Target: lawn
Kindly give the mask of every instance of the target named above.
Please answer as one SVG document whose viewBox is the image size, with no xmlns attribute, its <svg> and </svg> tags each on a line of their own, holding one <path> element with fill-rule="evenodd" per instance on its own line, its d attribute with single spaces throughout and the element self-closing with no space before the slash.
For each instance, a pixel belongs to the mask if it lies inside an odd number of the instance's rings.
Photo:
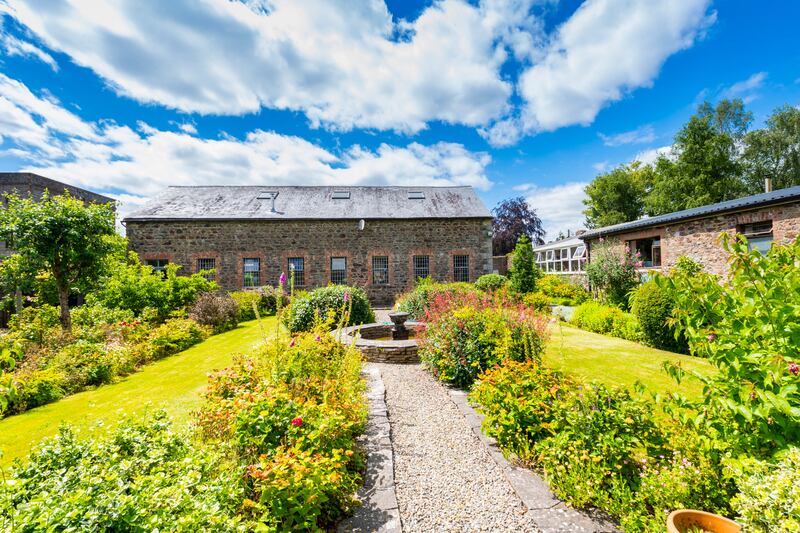
<svg viewBox="0 0 800 533">
<path fill-rule="evenodd" d="M 708 373 L 713 372 L 713 367 L 703 359 L 677 354 L 648 347 L 638 343 L 586 331 L 559 323 L 551 329 L 551 335 L 544 357 L 546 364 L 586 381 L 595 381 L 610 385 L 619 385 L 630 387 L 638 380 L 654 392 L 666 392 L 675 390 L 677 385 L 662 369 L 662 362 L 668 360 L 681 363 L 684 369 Z M 687 396 L 699 396 L 702 388 L 696 379 L 686 379 L 680 386 L 680 391 Z"/>
<path fill-rule="evenodd" d="M 149 409 L 164 408 L 177 424 L 188 424 L 191 411 L 200 406 L 208 372 L 230 365 L 234 354 L 246 352 L 264 338 L 257 320 L 241 323 L 235 330 L 211 337 L 205 341 L 178 354 L 146 366 L 142 370 L 115 383 L 69 396 L 57 402 L 0 420 L 0 448 L 4 455 L 0 460 L 0 464 L 9 464 L 14 458 L 26 455 L 33 445 L 44 437 L 54 434 L 63 421 L 83 430 L 96 431 L 112 424 L 124 413 L 137 413 Z M 263 319 L 264 335 L 274 335 L 275 317 Z"/>
</svg>

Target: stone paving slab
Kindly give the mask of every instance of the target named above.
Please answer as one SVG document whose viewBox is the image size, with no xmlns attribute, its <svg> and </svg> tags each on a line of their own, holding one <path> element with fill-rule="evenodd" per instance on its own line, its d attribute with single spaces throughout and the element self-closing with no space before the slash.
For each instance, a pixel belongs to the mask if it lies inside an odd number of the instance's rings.
<svg viewBox="0 0 800 533">
<path fill-rule="evenodd" d="M 504 474 L 509 483 L 528 509 L 528 513 L 533 517 L 540 530 L 544 533 L 586 532 L 591 533 L 620 533 L 614 523 L 598 514 L 571 508 L 558 499 L 550 490 L 546 482 L 537 474 L 531 470 L 515 466 L 507 460 L 498 446 L 495 439 L 485 435 L 481 429 L 484 416 L 477 412 L 468 402 L 466 392 L 455 389 L 449 389 L 450 398 L 462 414 L 473 431 L 484 445 L 492 458 Z"/>
<path fill-rule="evenodd" d="M 391 431 L 385 399 L 385 388 L 378 368 L 368 366 L 363 372 L 368 382 L 367 396 L 369 407 L 369 418 L 363 435 L 359 437 L 359 444 L 367 451 L 366 470 L 363 483 L 356 496 L 362 504 L 352 516 L 340 523 L 337 529 L 339 533 L 353 532 L 360 533 L 374 532 L 385 533 L 402 533 L 400 515 L 395 490 L 393 453 L 391 439 Z"/>
</svg>

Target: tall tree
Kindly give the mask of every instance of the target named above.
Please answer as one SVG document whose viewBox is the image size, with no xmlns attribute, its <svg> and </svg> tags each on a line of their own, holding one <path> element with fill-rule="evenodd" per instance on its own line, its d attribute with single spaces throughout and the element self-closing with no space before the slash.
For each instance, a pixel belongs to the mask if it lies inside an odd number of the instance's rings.
<svg viewBox="0 0 800 533">
<path fill-rule="evenodd" d="M 534 259 L 534 254 L 530 239 L 527 235 L 522 235 L 517 242 L 514 251 L 509 272 L 509 283 L 512 290 L 520 294 L 532 292 L 536 289 L 537 280 L 542 276 L 542 271 L 536 263 Z"/>
<path fill-rule="evenodd" d="M 744 149 L 742 157 L 748 192 L 752 194 L 763 192 L 764 180 L 770 177 L 773 181 L 773 188 L 778 189 L 800 185 L 800 109 L 786 105 L 775 110 L 768 120 L 765 128 L 750 132 L 744 138 Z"/>
<path fill-rule="evenodd" d="M 604 174 L 599 175 L 584 189 L 588 197 L 583 202 L 588 208 L 582 212 L 586 217 L 586 226 L 591 229 L 620 223 L 635 220 L 642 216 L 644 212 L 644 198 L 652 180 L 652 167 L 642 164 L 637 160 L 629 164 L 622 165 Z"/>
<path fill-rule="evenodd" d="M 116 250 L 114 209 L 112 204 L 87 204 L 68 195 L 51 196 L 46 193 L 40 201 L 9 194 L 7 208 L 0 211 L 0 239 L 5 240 L 12 249 L 21 256 L 21 260 L 31 267 L 50 274 L 57 288 L 60 311 L 60 322 L 65 331 L 71 330 L 71 322 L 68 304 L 68 298 L 72 288 L 97 278 L 104 267 L 107 256 Z"/>
<path fill-rule="evenodd" d="M 517 197 L 504 200 L 493 209 L 493 255 L 504 255 L 512 251 L 520 237 L 524 235 L 528 236 L 533 243 L 537 245 L 544 243 L 545 232 L 542 226 L 541 220 L 523 197 Z"/>
<path fill-rule="evenodd" d="M 670 157 L 662 156 L 656 161 L 653 187 L 645 202 L 645 211 L 650 215 L 657 215 L 737 198 L 746 194 L 738 152 L 739 142 L 750 123 L 751 117 L 743 108 L 741 101 L 721 101 L 715 108 L 705 102 L 676 135 Z"/>
</svg>

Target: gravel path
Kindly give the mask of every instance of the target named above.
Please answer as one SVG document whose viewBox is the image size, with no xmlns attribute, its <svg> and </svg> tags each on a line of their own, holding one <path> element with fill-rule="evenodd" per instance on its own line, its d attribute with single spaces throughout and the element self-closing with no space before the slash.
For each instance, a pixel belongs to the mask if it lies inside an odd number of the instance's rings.
<svg viewBox="0 0 800 533">
<path fill-rule="evenodd" d="M 479 440 L 473 433 L 444 388 L 418 366 L 406 365 L 375 364 L 380 370 L 385 387 L 394 452 L 396 492 L 404 533 L 443 531 L 464 532 L 483 531 L 538 532 L 531 517 Z"/>
</svg>

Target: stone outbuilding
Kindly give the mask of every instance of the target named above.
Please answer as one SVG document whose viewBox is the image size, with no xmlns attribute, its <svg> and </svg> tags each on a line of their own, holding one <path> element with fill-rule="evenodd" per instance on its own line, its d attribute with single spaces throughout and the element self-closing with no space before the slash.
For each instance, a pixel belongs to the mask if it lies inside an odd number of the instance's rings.
<svg viewBox="0 0 800 533">
<path fill-rule="evenodd" d="M 194 187 L 170 187 L 123 221 L 131 248 L 146 262 L 157 268 L 164 268 L 169 262 L 182 265 L 186 274 L 214 268 L 216 281 L 226 290 L 237 290 L 277 284 L 281 272 L 294 272 L 295 287 L 306 289 L 339 283 L 362 286 L 375 304 L 390 304 L 396 295 L 412 287 L 416 279 L 429 276 L 440 281 L 471 281 L 492 271 L 491 214 L 471 187 L 198 186 Z"/>
<path fill-rule="evenodd" d="M 750 247 L 765 251 L 774 243 L 786 244 L 795 240 L 800 233 L 800 186 L 796 186 L 705 206 L 591 230 L 579 236 L 587 245 L 590 262 L 592 250 L 602 239 L 623 250 L 626 244 L 631 251 L 640 253 L 644 270 L 668 271 L 680 256 L 686 256 L 702 263 L 706 271 L 721 275 L 727 272 L 727 258 L 719 243 L 719 236 L 722 232 L 744 234 L 748 239 Z"/>
</svg>

